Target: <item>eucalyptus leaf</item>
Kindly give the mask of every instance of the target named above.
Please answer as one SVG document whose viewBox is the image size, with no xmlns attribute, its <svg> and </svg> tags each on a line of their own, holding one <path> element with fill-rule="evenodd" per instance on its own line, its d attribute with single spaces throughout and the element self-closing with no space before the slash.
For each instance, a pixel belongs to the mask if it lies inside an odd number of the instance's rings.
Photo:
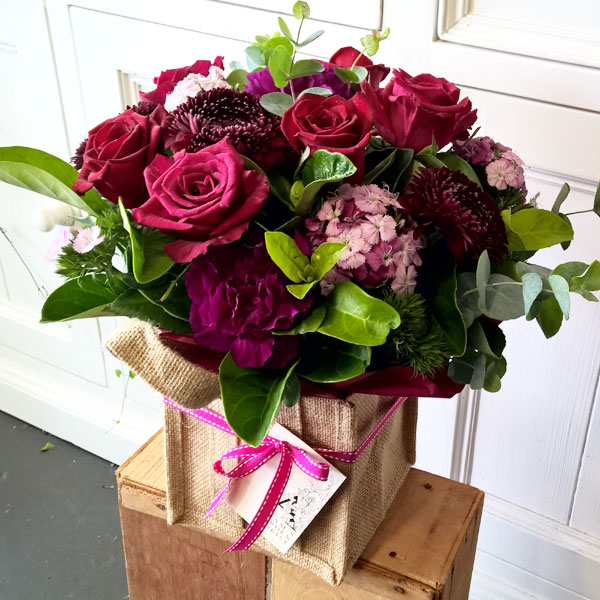
<svg viewBox="0 0 600 600">
<path fill-rule="evenodd" d="M 278 17 L 278 22 L 280 29 L 283 34 L 290 42 L 294 43 L 294 39 L 288 26 L 284 20 L 280 17 Z"/>
<path fill-rule="evenodd" d="M 237 88 L 242 92 L 248 84 L 247 77 L 248 73 L 245 69 L 241 68 L 242 69 L 235 69 L 227 76 L 226 80 L 233 88 Z"/>
<path fill-rule="evenodd" d="M 144 284 L 154 281 L 169 271 L 174 264 L 163 248 L 172 239 L 155 229 L 146 228 L 136 229 L 131 223 L 127 212 L 120 197 L 118 203 L 124 229 L 130 234 L 131 244 L 133 273 L 137 282 Z"/>
<path fill-rule="evenodd" d="M 573 228 L 572 225 L 570 218 L 566 214 L 562 213 L 559 213 L 559 215 L 564 222 L 565 222 L 568 227 Z M 561 242 L 561 246 L 563 250 L 567 250 L 570 246 L 571 244 L 571 240 Z"/>
<path fill-rule="evenodd" d="M 260 101 L 261 106 L 267 111 L 279 116 L 283 116 L 284 112 L 294 103 L 293 98 L 288 94 L 281 92 L 273 92 L 261 96 Z"/>
<path fill-rule="evenodd" d="M 557 300 L 553 295 L 542 302 L 540 312 L 536 318 L 546 338 L 552 338 L 559 330 L 563 320 L 563 313 Z"/>
<path fill-rule="evenodd" d="M 336 75 L 341 81 L 346 82 L 355 83 L 359 83 L 367 77 L 368 73 L 367 69 L 363 67 L 358 66 L 354 66 L 352 69 L 340 67 L 335 67 L 334 71 Z"/>
<path fill-rule="evenodd" d="M 116 294 L 103 282 L 90 274 L 79 278 L 69 280 L 51 293 L 45 301 L 41 311 L 41 323 L 46 323 L 93 317 L 113 314 L 110 309 L 110 304 L 116 299 Z"/>
<path fill-rule="evenodd" d="M 310 94 L 322 96 L 331 96 L 332 94 L 330 90 L 326 88 L 320 87 L 310 87 L 305 89 L 298 95 L 298 99 L 302 97 L 302 96 L 306 94 Z"/>
<path fill-rule="evenodd" d="M 322 149 L 314 152 L 307 160 L 302 171 L 302 182 L 304 186 L 301 196 L 295 206 L 295 212 L 303 217 L 308 215 L 315 201 L 318 192 L 326 183 L 339 181 L 352 175 L 356 172 L 356 168 L 348 158 L 343 154 L 336 152 L 330 152 Z"/>
<path fill-rule="evenodd" d="M 599 183 L 595 193 L 593 208 L 593 212 L 598 216 L 600 216 L 600 183 Z"/>
<path fill-rule="evenodd" d="M 324 71 L 324 67 L 323 64 L 316 60 L 310 59 L 304 59 L 306 60 L 301 60 L 294 63 L 291 70 L 291 75 L 290 79 L 309 76 Z"/>
<path fill-rule="evenodd" d="M 259 368 L 246 368 L 238 367 L 229 352 L 221 363 L 219 371 L 220 390 L 227 422 L 240 438 L 249 444 L 256 447 L 264 440 L 281 405 L 285 393 L 289 401 L 293 396 L 288 389 L 286 394 L 287 381 L 293 374 L 296 364 L 285 370 L 267 370 Z"/>
<path fill-rule="evenodd" d="M 524 305 L 524 310 L 526 315 L 529 316 L 530 311 L 535 301 L 541 292 L 543 287 L 543 281 L 539 274 L 534 272 L 524 273 L 521 279 L 522 283 L 522 290 Z"/>
<path fill-rule="evenodd" d="M 282 232 L 265 232 L 265 240 L 267 251 L 272 260 L 291 281 L 295 283 L 300 283 L 311 282 L 307 277 L 307 268 L 310 265 L 309 260 L 302 252 L 291 237 Z"/>
<path fill-rule="evenodd" d="M 570 305 L 569 283 L 561 276 L 554 274 L 549 276 L 549 283 L 556 299 L 567 321 L 569 317 Z"/>
<path fill-rule="evenodd" d="M 299 48 L 304 47 L 311 43 L 324 34 L 326 32 L 323 30 L 319 30 L 314 32 L 305 38 L 301 43 L 297 43 L 296 46 Z"/>
<path fill-rule="evenodd" d="M 466 328 L 469 328 L 472 324 L 481 314 L 479 307 L 479 295 L 477 289 L 475 277 L 475 273 L 469 272 L 464 272 L 457 275 L 457 283 L 456 298 L 457 306 L 463 318 Z"/>
<path fill-rule="evenodd" d="M 364 373 L 371 360 L 371 348 L 364 346 L 346 343 L 335 339 L 322 336 L 322 341 L 319 349 L 312 358 L 310 369 L 299 367 L 298 371 L 302 377 L 314 382 L 331 383 L 345 381 Z"/>
<path fill-rule="evenodd" d="M 240 70 L 245 70 L 241 62 L 237 61 L 231 61 L 230 60 L 229 65 L 231 71 Z"/>
<path fill-rule="evenodd" d="M 558 215 L 560 213 L 560 209 L 567 197 L 570 192 L 570 186 L 566 183 L 564 183 L 552 207 L 551 212 Z"/>
<path fill-rule="evenodd" d="M 384 344 L 391 329 L 397 328 L 400 324 L 400 318 L 398 312 L 385 302 L 369 295 L 353 282 L 343 282 L 338 284 L 325 300 L 326 315 L 317 332 L 354 344 L 369 346 L 376 346 Z"/>
<path fill-rule="evenodd" d="M 491 274 L 491 266 L 489 258 L 488 251 L 486 250 L 479 256 L 476 272 L 476 283 L 479 294 L 479 298 L 478 302 L 480 311 L 485 314 L 486 312 L 486 287 Z"/>
<path fill-rule="evenodd" d="M 596 291 L 600 290 L 600 263 L 598 260 L 594 260 L 585 271 L 583 274 L 572 278 L 572 283 L 573 289 L 583 289 L 589 291 Z"/>
<path fill-rule="evenodd" d="M 292 54 L 284 45 L 277 45 L 268 60 L 268 67 L 274 83 L 276 87 L 281 88 L 286 86 L 291 75 L 292 58 Z M 286 40 L 286 38 L 281 38 Z"/>
<path fill-rule="evenodd" d="M 260 46 L 256 45 L 253 45 L 246 48 L 245 51 L 246 60 L 250 71 L 253 71 L 259 68 L 267 66 L 267 61 L 264 50 Z"/>
</svg>

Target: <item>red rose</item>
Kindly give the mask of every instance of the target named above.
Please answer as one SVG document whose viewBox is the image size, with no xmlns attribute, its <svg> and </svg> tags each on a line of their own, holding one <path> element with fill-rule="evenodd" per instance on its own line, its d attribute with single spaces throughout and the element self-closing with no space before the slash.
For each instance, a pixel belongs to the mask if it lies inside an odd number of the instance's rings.
<svg viewBox="0 0 600 600">
<path fill-rule="evenodd" d="M 429 74 L 423 74 L 413 77 L 401 70 L 394 69 L 392 78 L 384 88 L 375 91 L 363 82 L 361 86 L 371 106 L 378 133 L 388 142 L 396 147 L 412 148 L 416 153 L 431 144 L 433 136 L 440 149 L 453 140 L 463 138 L 476 119 L 477 110 L 473 110 L 468 97 L 459 102 L 460 90 L 453 84 L 442 78 L 437 78 Z"/>
<path fill-rule="evenodd" d="M 262 206 L 268 194 L 269 188 L 266 177 L 253 170 L 245 170 L 241 156 L 226 138 L 193 154 L 183 150 L 170 157 L 157 155 L 144 173 L 150 197 L 146 203 L 132 211 L 135 221 L 145 226 L 158 228 L 161 232 L 179 238 L 165 246 L 166 253 L 176 262 L 185 263 L 206 252 L 210 246 L 228 244 L 239 239 L 248 228 L 250 220 Z"/>
<path fill-rule="evenodd" d="M 281 128 L 285 136 L 295 151 L 300 154 L 306 146 L 313 152 L 319 149 L 342 153 L 348 157 L 358 169 L 352 179 L 357 181 L 363 178 L 365 149 L 369 142 L 372 125 L 371 111 L 363 94 L 358 93 L 348 100 L 338 96 L 323 97 L 311 94 L 304 95 L 285 111 L 282 119 Z"/>
<path fill-rule="evenodd" d="M 208 76 L 210 66 L 215 65 L 222 69 L 223 67 L 223 57 L 218 55 L 213 62 L 206 60 L 198 60 L 192 65 L 185 67 L 163 71 L 158 77 L 154 78 L 154 83 L 158 85 L 155 89 L 149 92 L 140 92 L 140 97 L 144 100 L 163 105 L 167 96 L 174 88 L 176 84 L 190 73 L 199 74 L 203 76 Z"/>
<path fill-rule="evenodd" d="M 367 80 L 370 86 L 377 89 L 381 83 L 388 75 L 390 71 L 389 67 L 382 64 L 375 65 L 367 56 L 363 55 L 357 50 L 351 47 L 343 47 L 333 54 L 328 64 L 335 67 L 351 68 L 354 65 L 357 58 L 356 66 L 366 67 L 368 73 Z"/>
<path fill-rule="evenodd" d="M 111 202 L 116 203 L 121 196 L 124 204 L 128 208 L 138 206 L 149 197 L 144 182 L 143 171 L 157 153 L 162 137 L 160 122 L 166 113 L 162 107 L 157 107 L 148 115 L 141 114 L 132 108 L 98 125 L 89 132 L 83 153 L 80 158 L 83 162 L 79 175 L 72 187 L 76 193 L 81 194 L 94 187 Z"/>
</svg>

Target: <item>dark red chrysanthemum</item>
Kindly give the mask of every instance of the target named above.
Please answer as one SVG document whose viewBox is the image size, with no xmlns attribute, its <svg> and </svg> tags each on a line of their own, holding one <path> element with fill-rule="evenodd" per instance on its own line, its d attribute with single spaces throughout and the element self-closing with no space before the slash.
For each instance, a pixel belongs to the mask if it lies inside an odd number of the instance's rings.
<svg viewBox="0 0 600 600">
<path fill-rule="evenodd" d="M 281 132 L 279 117 L 264 110 L 260 105 L 259 98 L 252 94 L 221 88 L 217 88 L 197 95 L 181 105 L 168 116 L 165 123 L 166 135 L 166 144 L 175 152 L 184 149 L 189 152 L 194 152 L 218 142 L 226 137 L 241 154 L 252 159 L 265 169 L 283 159 L 286 155 L 287 143 Z"/>
<path fill-rule="evenodd" d="M 80 144 L 74 153 L 70 160 L 71 164 L 78 170 L 82 169 L 84 159 L 84 155 L 88 139 L 89 138 L 85 138 Z"/>
<path fill-rule="evenodd" d="M 407 193 L 400 200 L 407 213 L 419 221 L 432 224 L 444 235 L 456 261 L 460 261 L 469 255 L 478 258 L 484 250 L 488 250 L 491 259 L 499 263 L 507 252 L 507 241 L 504 224 L 500 210 L 494 200 L 475 183 L 459 171 L 444 167 L 422 169 L 414 176 L 407 188 Z"/>
</svg>

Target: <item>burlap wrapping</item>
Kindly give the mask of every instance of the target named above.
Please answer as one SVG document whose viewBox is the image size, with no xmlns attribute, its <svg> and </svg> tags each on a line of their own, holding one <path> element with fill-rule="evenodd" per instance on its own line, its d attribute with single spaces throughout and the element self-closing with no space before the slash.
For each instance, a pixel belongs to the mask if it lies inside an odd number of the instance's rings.
<svg viewBox="0 0 600 600">
<path fill-rule="evenodd" d="M 334 585 L 338 585 L 346 572 L 357 560 L 382 521 L 415 459 L 415 441 L 417 414 L 417 398 L 410 398 L 394 415 L 355 464 L 335 462 L 335 466 L 348 478 L 290 550 L 283 556 L 266 540 L 259 538 L 254 546 L 312 572 Z M 203 517 L 215 496 L 223 487 L 225 479 L 213 472 L 212 464 L 223 454 L 241 441 L 169 406 L 165 406 L 165 426 L 168 523 L 183 523 L 203 529 L 215 536 L 234 541 L 243 532 L 244 522 L 224 501 L 205 522 Z M 115 333 L 106 346 L 151 385 L 176 402 L 191 408 L 207 406 L 223 415 L 216 378 L 162 345 L 152 327 L 136 320 Z M 304 396 L 294 408 L 283 407 L 276 420 L 310 445 L 344 451 L 355 450 L 393 403 L 394 397 L 354 394 L 343 400 Z"/>
</svg>

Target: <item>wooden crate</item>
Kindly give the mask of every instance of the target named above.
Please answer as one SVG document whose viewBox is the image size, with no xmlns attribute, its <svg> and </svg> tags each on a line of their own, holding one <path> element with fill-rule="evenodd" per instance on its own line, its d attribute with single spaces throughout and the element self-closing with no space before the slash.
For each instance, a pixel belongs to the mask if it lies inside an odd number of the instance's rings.
<svg viewBox="0 0 600 600">
<path fill-rule="evenodd" d="M 279 560 L 273 560 L 254 551 L 222 553 L 232 541 L 215 539 L 192 527 L 166 524 L 166 486 L 164 466 L 164 441 L 162 429 L 121 466 L 117 473 L 122 531 L 130 596 L 131 600 L 317 600 L 467 600 L 483 503 L 483 493 L 475 488 L 412 468 L 386 518 L 354 567 L 338 587 L 331 586 L 309 572 Z"/>
</svg>

